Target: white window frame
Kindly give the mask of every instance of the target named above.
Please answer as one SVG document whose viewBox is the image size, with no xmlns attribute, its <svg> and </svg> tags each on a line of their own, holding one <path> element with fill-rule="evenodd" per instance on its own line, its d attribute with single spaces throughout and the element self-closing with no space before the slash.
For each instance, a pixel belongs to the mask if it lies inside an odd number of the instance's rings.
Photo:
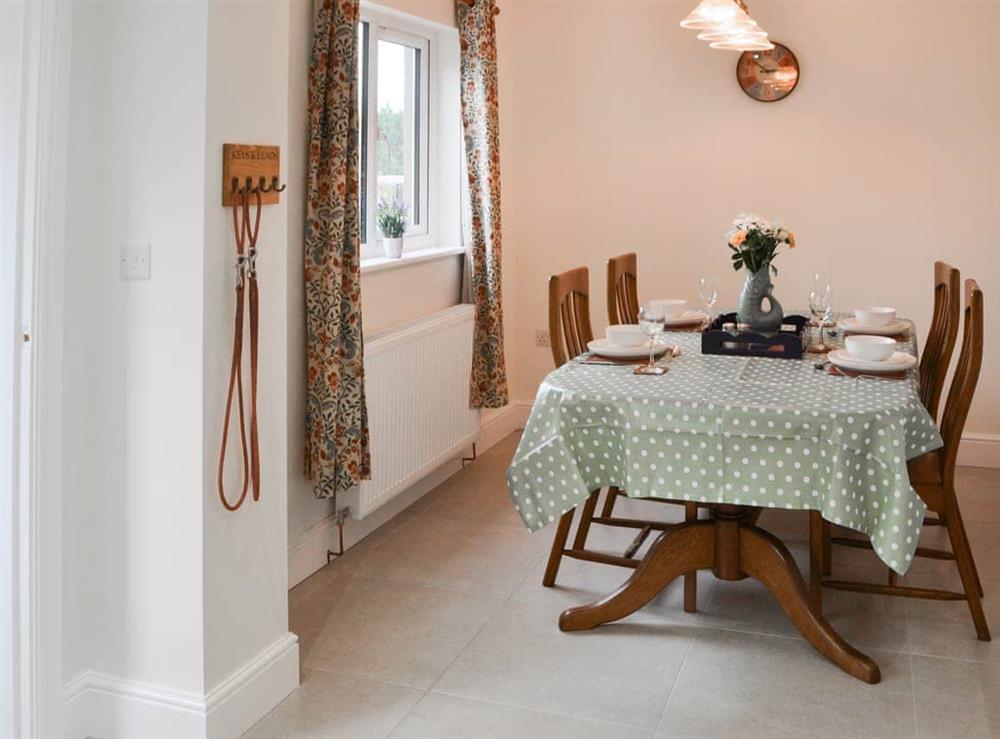
<svg viewBox="0 0 1000 739">
<path fill-rule="evenodd" d="M 420 88 L 418 92 L 419 105 L 418 186 L 420 194 L 418 215 L 419 223 L 408 228 L 405 234 L 405 250 L 410 251 L 435 247 L 429 202 L 435 194 L 430 191 L 431 134 L 432 97 L 435 93 L 432 39 L 430 34 L 419 24 L 411 22 L 393 13 L 387 13 L 365 3 L 362 7 L 360 21 L 368 24 L 367 89 L 367 138 L 365 195 L 367 199 L 365 217 L 366 243 L 362 243 L 362 260 L 383 257 L 384 251 L 377 229 L 375 207 L 377 203 L 377 117 L 378 41 L 383 40 L 402 44 L 420 50 Z"/>
</svg>

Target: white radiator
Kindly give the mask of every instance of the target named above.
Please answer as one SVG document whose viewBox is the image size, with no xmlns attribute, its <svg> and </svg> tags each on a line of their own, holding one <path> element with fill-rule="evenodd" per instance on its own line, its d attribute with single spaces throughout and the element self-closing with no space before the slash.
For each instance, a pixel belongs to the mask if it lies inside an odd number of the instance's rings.
<svg viewBox="0 0 1000 739">
<path fill-rule="evenodd" d="M 480 426 L 479 410 L 469 408 L 469 381 L 472 362 L 474 306 L 460 304 L 372 337 L 365 345 L 365 384 L 370 434 L 371 478 L 341 498 L 350 508 L 352 518 L 363 518 L 445 462 L 454 457 L 477 438 Z"/>
</svg>

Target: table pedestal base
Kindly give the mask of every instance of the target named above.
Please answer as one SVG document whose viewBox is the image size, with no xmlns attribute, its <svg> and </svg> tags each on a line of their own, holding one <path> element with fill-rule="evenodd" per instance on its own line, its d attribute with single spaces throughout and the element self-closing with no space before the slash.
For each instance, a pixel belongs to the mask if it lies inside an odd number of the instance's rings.
<svg viewBox="0 0 1000 739">
<path fill-rule="evenodd" d="M 646 604 L 674 579 L 686 573 L 709 568 L 719 579 L 732 581 L 752 577 L 761 581 L 776 598 L 793 624 L 814 648 L 846 672 L 865 682 L 874 684 L 880 682 L 880 669 L 874 661 L 849 645 L 811 605 L 807 589 L 794 560 L 782 542 L 773 535 L 755 525 L 760 509 L 731 505 L 712 505 L 712 519 L 681 524 L 660 536 L 631 577 L 615 592 L 595 604 L 567 609 L 560 615 L 559 626 L 562 631 L 584 630 L 626 617 Z"/>
</svg>

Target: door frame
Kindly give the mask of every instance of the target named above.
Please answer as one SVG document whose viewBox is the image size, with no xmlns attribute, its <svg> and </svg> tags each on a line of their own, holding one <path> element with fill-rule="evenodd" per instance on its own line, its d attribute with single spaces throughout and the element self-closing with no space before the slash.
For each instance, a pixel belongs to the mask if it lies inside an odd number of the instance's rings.
<svg viewBox="0 0 1000 739">
<path fill-rule="evenodd" d="M 0 730 L 25 739 L 62 736 L 62 452 L 62 327 L 63 323 L 69 78 L 73 4 L 10 0 L 3 4 L 5 73 L 3 80 L 4 125 L 3 239 L 4 288 L 0 327 L 4 414 L 0 426 L 5 465 L 0 474 L 0 515 L 5 535 L 0 543 L 0 556 L 5 564 L 0 578 L 1 650 L 8 655 L 0 678 L 7 689 L 0 710 Z"/>
</svg>

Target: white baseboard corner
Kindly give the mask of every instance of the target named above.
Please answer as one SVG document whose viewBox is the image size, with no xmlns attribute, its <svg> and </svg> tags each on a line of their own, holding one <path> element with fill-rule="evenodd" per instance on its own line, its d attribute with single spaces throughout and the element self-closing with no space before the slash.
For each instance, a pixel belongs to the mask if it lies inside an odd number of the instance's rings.
<svg viewBox="0 0 1000 739">
<path fill-rule="evenodd" d="M 344 549 L 349 549 L 461 469 L 460 457 L 445 462 L 372 513 L 360 520 L 348 519 L 344 529 Z M 288 559 L 288 588 L 293 588 L 328 563 L 327 551 L 339 549 L 339 532 L 334 516 L 330 515 L 309 528 L 289 552 Z"/>
<path fill-rule="evenodd" d="M 479 439 L 477 443 L 477 453 L 484 452 L 511 434 L 524 428 L 532 405 L 531 401 L 511 401 L 508 405 L 498 409 L 484 411 L 483 413 Z"/>
<path fill-rule="evenodd" d="M 64 734 L 68 737 L 94 737 L 105 739 L 236 739 L 262 718 L 299 685 L 298 637 L 291 633 L 287 633 L 204 695 L 124 679 L 94 671 L 84 672 L 67 685 L 64 692 Z"/>
<path fill-rule="evenodd" d="M 956 463 L 961 466 L 967 466 L 1000 469 L 1000 435 L 971 432 L 963 435 Z"/>
</svg>

